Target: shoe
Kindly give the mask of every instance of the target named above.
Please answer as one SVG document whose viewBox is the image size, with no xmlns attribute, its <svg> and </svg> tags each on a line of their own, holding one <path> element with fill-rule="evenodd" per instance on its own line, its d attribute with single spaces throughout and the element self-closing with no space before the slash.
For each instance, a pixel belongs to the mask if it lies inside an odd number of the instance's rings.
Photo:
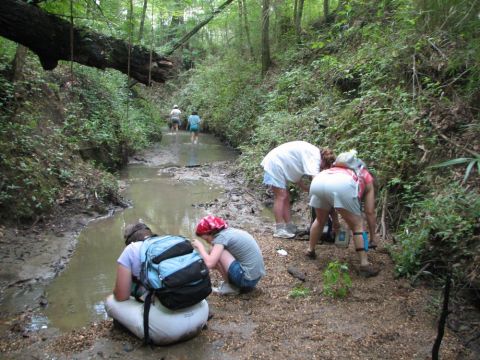
<svg viewBox="0 0 480 360">
<path fill-rule="evenodd" d="M 293 223 L 290 223 L 286 224 L 286 230 L 290 233 L 296 234 L 298 230 L 296 225 Z"/>
<path fill-rule="evenodd" d="M 223 282 L 222 282 L 219 287 L 213 287 L 212 290 L 215 293 L 219 295 L 238 295 L 240 292 L 240 290 L 234 286 L 229 283 Z"/>
<path fill-rule="evenodd" d="M 287 230 L 283 228 L 281 228 L 274 231 L 273 237 L 278 238 L 283 238 L 290 239 L 295 237 L 295 234 L 290 232 Z"/>
<path fill-rule="evenodd" d="M 310 259 L 316 259 L 316 255 L 315 251 L 308 250 L 305 254 L 306 257 Z"/>
<path fill-rule="evenodd" d="M 380 270 L 375 268 L 371 265 L 370 264 L 368 265 L 364 265 L 359 267 L 358 274 L 363 277 L 366 278 L 374 277 L 378 275 L 380 271 Z"/>
</svg>

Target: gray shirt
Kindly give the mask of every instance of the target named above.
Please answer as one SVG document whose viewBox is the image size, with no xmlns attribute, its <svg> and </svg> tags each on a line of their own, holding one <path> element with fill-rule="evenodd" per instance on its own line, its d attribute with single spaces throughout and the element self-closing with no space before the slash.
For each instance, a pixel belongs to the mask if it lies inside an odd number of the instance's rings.
<svg viewBox="0 0 480 360">
<path fill-rule="evenodd" d="M 238 229 L 232 228 L 228 228 L 221 231 L 214 236 L 213 244 L 220 244 L 224 246 L 227 251 L 231 253 L 234 258 L 238 261 L 245 272 L 245 277 L 249 280 L 255 280 L 265 275 L 265 270 L 263 258 L 261 251 L 255 239 L 248 232 Z"/>
</svg>

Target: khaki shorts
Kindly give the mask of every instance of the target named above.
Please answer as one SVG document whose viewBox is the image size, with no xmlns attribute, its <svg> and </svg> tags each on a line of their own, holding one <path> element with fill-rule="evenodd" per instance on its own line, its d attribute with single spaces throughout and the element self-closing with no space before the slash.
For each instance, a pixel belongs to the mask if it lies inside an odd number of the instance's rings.
<svg viewBox="0 0 480 360">
<path fill-rule="evenodd" d="M 349 174 L 343 173 L 329 173 L 327 170 L 317 175 L 313 180 L 310 187 L 310 193 L 311 197 L 309 205 L 315 208 L 328 210 L 332 208 L 341 208 L 357 215 L 361 215 L 361 203 L 358 197 L 358 182 L 353 179 Z"/>
</svg>

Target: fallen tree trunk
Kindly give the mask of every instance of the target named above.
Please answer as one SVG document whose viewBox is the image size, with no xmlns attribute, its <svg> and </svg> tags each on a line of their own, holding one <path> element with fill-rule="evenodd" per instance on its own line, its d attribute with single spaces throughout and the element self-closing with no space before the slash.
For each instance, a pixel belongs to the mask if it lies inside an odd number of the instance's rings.
<svg viewBox="0 0 480 360">
<path fill-rule="evenodd" d="M 130 71 L 128 71 L 128 62 L 129 44 L 125 41 L 94 32 L 88 29 L 73 27 L 73 60 L 71 56 L 70 31 L 71 27 L 70 23 L 58 17 L 51 15 L 36 7 L 19 0 L 0 0 L 0 35 L 8 39 L 28 47 L 32 51 L 37 54 L 44 70 L 52 70 L 57 66 L 59 60 L 73 61 L 84 65 L 101 69 L 112 68 L 126 74 L 130 73 L 131 77 L 144 84 L 148 84 L 149 78 L 149 69 L 151 63 L 151 80 L 157 82 L 164 82 L 173 76 L 173 63 L 164 56 L 154 53 L 150 64 L 150 50 L 139 46 L 132 46 L 130 64 Z"/>
</svg>

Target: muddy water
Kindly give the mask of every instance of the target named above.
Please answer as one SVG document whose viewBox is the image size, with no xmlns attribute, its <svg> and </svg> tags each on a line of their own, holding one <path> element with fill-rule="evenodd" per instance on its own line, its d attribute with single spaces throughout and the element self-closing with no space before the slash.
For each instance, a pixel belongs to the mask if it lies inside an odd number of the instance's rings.
<svg viewBox="0 0 480 360">
<path fill-rule="evenodd" d="M 66 330 L 83 326 L 92 321 L 106 319 L 103 303 L 105 297 L 111 293 L 115 277 L 116 261 L 123 248 L 122 233 L 125 225 L 138 219 L 143 219 L 158 234 L 171 233 L 192 237 L 195 222 L 205 214 L 203 208 L 193 205 L 214 200 L 222 190 L 214 187 L 205 182 L 189 180 L 179 181 L 172 179 L 164 170 L 165 166 L 189 166 L 234 158 L 235 154 L 220 144 L 214 137 L 202 134 L 199 144 L 191 144 L 187 133 L 165 136 L 161 144 L 152 150 L 157 166 L 152 167 L 142 164 L 131 165 L 120 175 L 127 185 L 124 196 L 132 202 L 134 206 L 112 216 L 93 221 L 81 232 L 76 250 L 65 271 L 61 273 L 47 289 L 48 306 L 45 311 L 46 317 L 38 320 L 46 322 L 45 326 Z"/>
</svg>

